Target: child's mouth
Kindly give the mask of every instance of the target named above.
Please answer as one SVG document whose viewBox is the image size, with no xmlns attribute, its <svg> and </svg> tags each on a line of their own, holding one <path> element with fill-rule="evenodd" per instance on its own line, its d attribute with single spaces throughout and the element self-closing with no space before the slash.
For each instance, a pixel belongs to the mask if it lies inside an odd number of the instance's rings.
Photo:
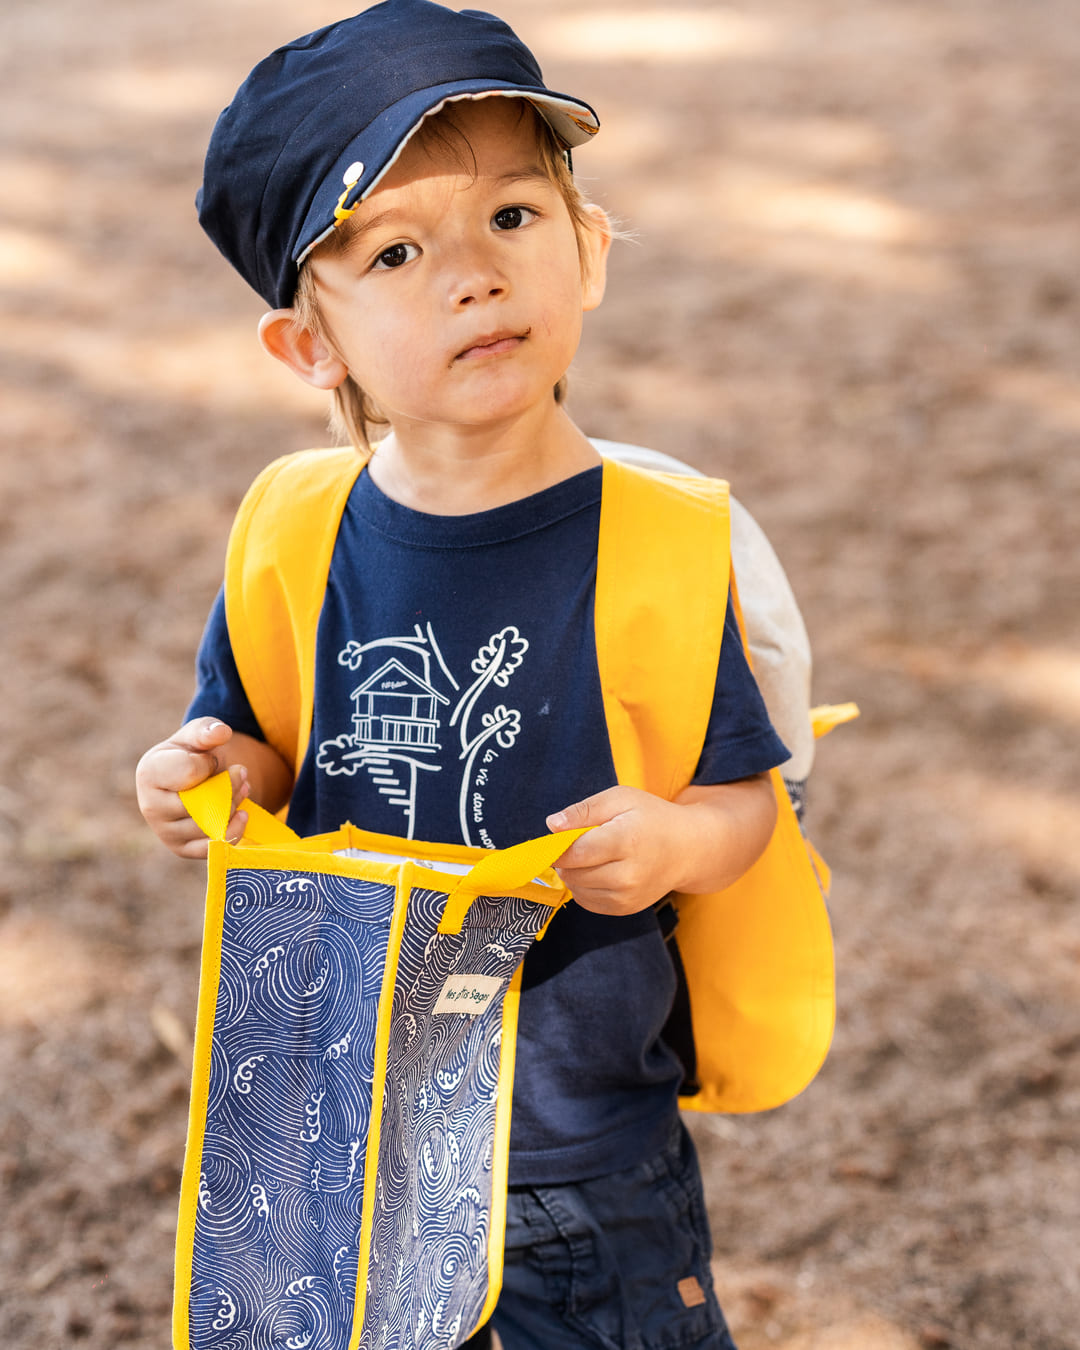
<svg viewBox="0 0 1080 1350">
<path fill-rule="evenodd" d="M 484 337 L 458 354 L 455 360 L 472 360 L 500 354 L 513 350 L 524 342 L 531 330 L 527 329 L 524 333 L 517 334 L 509 333 L 499 333 Z"/>
</svg>

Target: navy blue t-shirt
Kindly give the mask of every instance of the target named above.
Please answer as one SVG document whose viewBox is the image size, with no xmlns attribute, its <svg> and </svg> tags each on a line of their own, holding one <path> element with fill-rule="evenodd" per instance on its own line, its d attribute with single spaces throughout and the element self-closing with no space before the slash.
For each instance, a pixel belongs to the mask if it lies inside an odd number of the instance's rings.
<svg viewBox="0 0 1080 1350">
<path fill-rule="evenodd" d="M 521 501 L 466 516 L 435 516 L 411 510 L 385 496 L 363 472 L 350 495 L 335 546 L 317 638 L 315 709 L 311 741 L 290 802 L 289 825 L 302 835 L 332 831 L 347 819 L 369 831 L 433 841 L 501 848 L 546 833 L 546 815 L 616 783 L 596 660 L 593 614 L 602 471 L 598 466 Z M 676 1103 L 680 1066 L 660 1038 L 674 992 L 674 973 L 653 910 L 627 917 L 598 916 L 570 902 L 524 961 L 509 1174 L 513 1184 L 566 1182 L 635 1165 L 661 1146 Z M 787 759 L 747 666 L 729 604 L 711 721 L 694 783 L 732 782 L 768 769 Z M 198 653 L 198 688 L 187 717 L 214 715 L 239 731 L 263 738 L 238 678 L 219 593 Z"/>
</svg>

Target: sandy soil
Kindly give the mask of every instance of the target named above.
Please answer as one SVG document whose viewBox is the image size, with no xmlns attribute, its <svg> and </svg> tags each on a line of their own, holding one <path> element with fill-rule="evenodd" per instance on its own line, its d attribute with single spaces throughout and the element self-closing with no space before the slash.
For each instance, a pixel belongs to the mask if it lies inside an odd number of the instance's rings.
<svg viewBox="0 0 1080 1350">
<path fill-rule="evenodd" d="M 1080 641 L 1076 633 L 1080 287 L 1080 25 L 1071 0 L 1022 5 L 997 0 L 771 0 L 737 7 L 509 1 L 503 11 L 543 56 L 550 83 L 590 97 L 607 123 L 578 169 L 638 240 L 617 250 L 609 299 L 592 321 L 574 380 L 574 408 L 586 430 L 658 446 L 726 475 L 771 534 L 799 592 L 816 648 L 818 698 L 859 700 L 864 720 L 822 744 L 810 802 L 813 831 L 834 866 L 840 1012 L 834 1051 L 821 1077 L 797 1102 L 764 1117 L 700 1119 L 721 1287 L 743 1350 L 909 1350 L 913 1347 L 1076 1347 L 1080 1299 L 1079 1037 Z M 0 58 L 0 358 L 3 364 L 0 849 L 0 1342 L 16 1350 L 167 1345 L 171 1258 L 200 937 L 201 872 L 158 849 L 136 815 L 131 770 L 142 749 L 173 728 L 189 693 L 193 647 L 219 576 L 227 525 L 244 486 L 271 456 L 324 439 L 321 405 L 260 355 L 252 332 L 260 307 L 200 236 L 191 206 L 208 129 L 244 71 L 275 44 L 341 14 L 325 0 L 188 0 L 187 4 L 5 0 Z"/>
</svg>

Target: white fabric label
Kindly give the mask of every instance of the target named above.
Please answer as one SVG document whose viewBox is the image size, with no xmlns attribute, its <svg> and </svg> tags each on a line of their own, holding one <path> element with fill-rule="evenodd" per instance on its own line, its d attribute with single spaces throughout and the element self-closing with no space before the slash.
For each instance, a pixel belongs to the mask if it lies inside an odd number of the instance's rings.
<svg viewBox="0 0 1080 1350">
<path fill-rule="evenodd" d="M 451 1013 L 463 1013 L 470 1016 L 475 1016 L 483 1012 L 502 988 L 503 981 L 497 977 L 457 973 L 450 976 L 444 985 L 434 1009 L 434 1014 Z"/>
</svg>

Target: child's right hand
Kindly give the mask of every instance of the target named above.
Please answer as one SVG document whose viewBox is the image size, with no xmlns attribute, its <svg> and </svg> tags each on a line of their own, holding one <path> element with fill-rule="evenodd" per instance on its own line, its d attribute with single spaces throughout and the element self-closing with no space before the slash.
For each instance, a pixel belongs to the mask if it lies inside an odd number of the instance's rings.
<svg viewBox="0 0 1080 1350">
<path fill-rule="evenodd" d="M 232 729 L 215 718 L 203 717 L 187 723 L 166 740 L 154 746 L 143 755 L 136 769 L 136 783 L 138 803 L 143 816 L 162 842 L 178 856 L 186 858 L 207 858 L 208 840 L 186 811 L 178 794 L 228 767 L 233 789 L 233 812 L 225 837 L 234 842 L 243 835 L 248 813 L 236 810 L 238 803 L 251 794 L 247 769 L 241 764 L 229 764 L 228 745 L 233 737 Z"/>
</svg>

